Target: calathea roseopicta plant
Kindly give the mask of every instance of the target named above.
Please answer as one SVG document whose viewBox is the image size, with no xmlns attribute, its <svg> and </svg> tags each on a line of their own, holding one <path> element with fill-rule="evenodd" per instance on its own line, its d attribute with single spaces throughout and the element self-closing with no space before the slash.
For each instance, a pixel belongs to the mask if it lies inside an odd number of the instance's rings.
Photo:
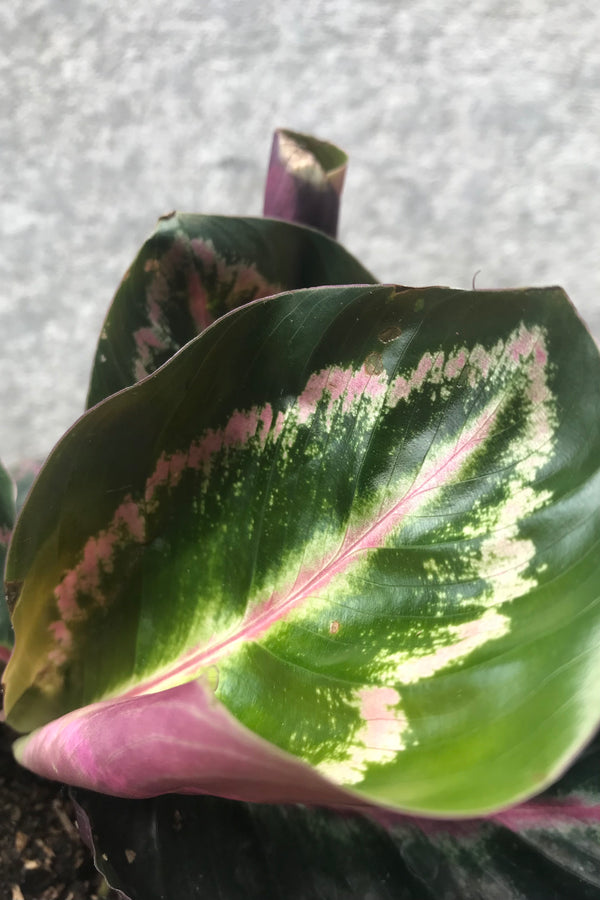
<svg viewBox="0 0 600 900">
<path fill-rule="evenodd" d="M 333 146 L 284 130 L 275 134 L 263 219 L 171 214 L 161 219 L 114 296 L 98 345 L 86 412 L 54 449 L 34 485 L 12 533 L 5 582 L 17 640 L 4 677 L 6 721 L 22 733 L 14 752 L 25 767 L 72 785 L 82 828 L 108 881 L 133 900 L 199 897 L 248 898 L 594 898 L 600 896 L 600 745 L 593 739 L 600 720 L 600 355 L 562 289 L 472 291 L 381 285 L 334 240 L 346 157 Z"/>
</svg>

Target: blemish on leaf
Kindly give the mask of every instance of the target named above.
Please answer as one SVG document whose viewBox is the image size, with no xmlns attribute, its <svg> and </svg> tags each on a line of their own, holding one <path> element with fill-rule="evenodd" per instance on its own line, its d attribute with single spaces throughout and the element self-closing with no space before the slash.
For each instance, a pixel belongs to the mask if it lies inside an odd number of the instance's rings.
<svg viewBox="0 0 600 900">
<path fill-rule="evenodd" d="M 133 863 L 136 857 L 136 852 L 133 850 L 128 848 L 124 850 L 124 852 L 125 856 L 128 863 L 131 864 Z"/>
<path fill-rule="evenodd" d="M 383 371 L 383 363 L 381 353 L 377 351 L 374 351 L 369 354 L 365 360 L 364 367 L 366 373 L 370 375 L 380 375 Z"/>
<path fill-rule="evenodd" d="M 330 635 L 334 635 L 338 633 L 340 629 L 340 623 L 335 620 L 330 623 L 329 630 Z"/>
<path fill-rule="evenodd" d="M 382 330 L 378 335 L 378 339 L 381 343 L 386 344 L 390 343 L 400 337 L 402 333 L 402 329 L 396 325 L 392 325 Z"/>
<path fill-rule="evenodd" d="M 5 584 L 5 599 L 11 616 L 13 612 L 19 597 L 23 586 L 23 581 L 7 581 Z"/>
</svg>

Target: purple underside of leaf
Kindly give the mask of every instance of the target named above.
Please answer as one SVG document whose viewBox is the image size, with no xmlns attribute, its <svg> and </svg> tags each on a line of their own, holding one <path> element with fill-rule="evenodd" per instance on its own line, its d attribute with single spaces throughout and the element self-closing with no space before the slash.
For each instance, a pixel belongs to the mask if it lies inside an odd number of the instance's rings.
<svg viewBox="0 0 600 900">
<path fill-rule="evenodd" d="M 21 764 L 42 776 L 111 795 L 139 799 L 169 793 L 208 794 L 252 802 L 300 802 L 351 807 L 361 806 L 362 800 L 333 785 L 309 767 L 255 735 L 235 720 L 219 702 L 204 682 L 198 679 L 165 691 L 133 698 L 95 703 L 60 718 L 14 743 L 15 756 Z"/>
</svg>

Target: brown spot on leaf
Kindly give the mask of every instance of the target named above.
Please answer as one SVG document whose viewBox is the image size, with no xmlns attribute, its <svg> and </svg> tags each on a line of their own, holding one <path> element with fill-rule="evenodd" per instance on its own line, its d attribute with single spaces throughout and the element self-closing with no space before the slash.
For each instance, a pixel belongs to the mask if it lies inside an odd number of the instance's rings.
<svg viewBox="0 0 600 900">
<path fill-rule="evenodd" d="M 378 336 L 379 341 L 384 344 L 390 343 L 400 337 L 402 333 L 402 329 L 396 325 L 392 325 L 382 330 Z"/>
<path fill-rule="evenodd" d="M 176 210 L 174 210 L 166 214 L 159 216 L 159 221 L 169 220 L 175 216 L 176 216 Z"/>
<path fill-rule="evenodd" d="M 136 857 L 136 853 L 134 850 L 130 849 L 125 849 L 124 853 L 128 863 L 131 864 L 133 863 Z"/>
<path fill-rule="evenodd" d="M 340 628 L 340 623 L 336 620 L 335 620 L 330 623 L 329 629 L 329 633 L 333 635 L 338 633 L 338 632 Z"/>
<path fill-rule="evenodd" d="M 368 355 L 365 361 L 365 371 L 370 375 L 379 375 L 383 370 L 383 364 L 381 354 L 379 351 L 374 351 Z"/>
<path fill-rule="evenodd" d="M 23 585 L 22 581 L 5 582 L 5 593 L 6 601 L 11 617 L 18 600 Z"/>
</svg>

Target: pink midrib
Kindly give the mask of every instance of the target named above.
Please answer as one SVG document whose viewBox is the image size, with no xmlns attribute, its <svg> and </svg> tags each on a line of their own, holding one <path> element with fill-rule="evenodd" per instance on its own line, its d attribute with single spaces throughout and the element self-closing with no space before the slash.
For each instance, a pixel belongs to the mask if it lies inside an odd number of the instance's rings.
<svg viewBox="0 0 600 900">
<path fill-rule="evenodd" d="M 271 597 L 251 614 L 240 629 L 225 639 L 199 650 L 194 648 L 181 658 L 179 664 L 160 675 L 144 681 L 127 691 L 121 696 L 134 696 L 155 690 L 162 683 L 213 663 L 234 650 L 237 645 L 257 639 L 313 594 L 327 586 L 333 578 L 347 569 L 354 554 L 379 547 L 382 541 L 418 503 L 419 498 L 426 493 L 448 483 L 448 479 L 462 466 L 472 451 L 484 441 L 497 414 L 497 408 L 482 420 L 467 441 L 458 442 L 443 463 L 420 479 L 416 478 L 410 491 L 397 503 L 357 537 L 347 534 L 339 550 L 331 562 L 299 586 L 297 578 L 291 593 L 281 603 L 274 603 Z"/>
</svg>

